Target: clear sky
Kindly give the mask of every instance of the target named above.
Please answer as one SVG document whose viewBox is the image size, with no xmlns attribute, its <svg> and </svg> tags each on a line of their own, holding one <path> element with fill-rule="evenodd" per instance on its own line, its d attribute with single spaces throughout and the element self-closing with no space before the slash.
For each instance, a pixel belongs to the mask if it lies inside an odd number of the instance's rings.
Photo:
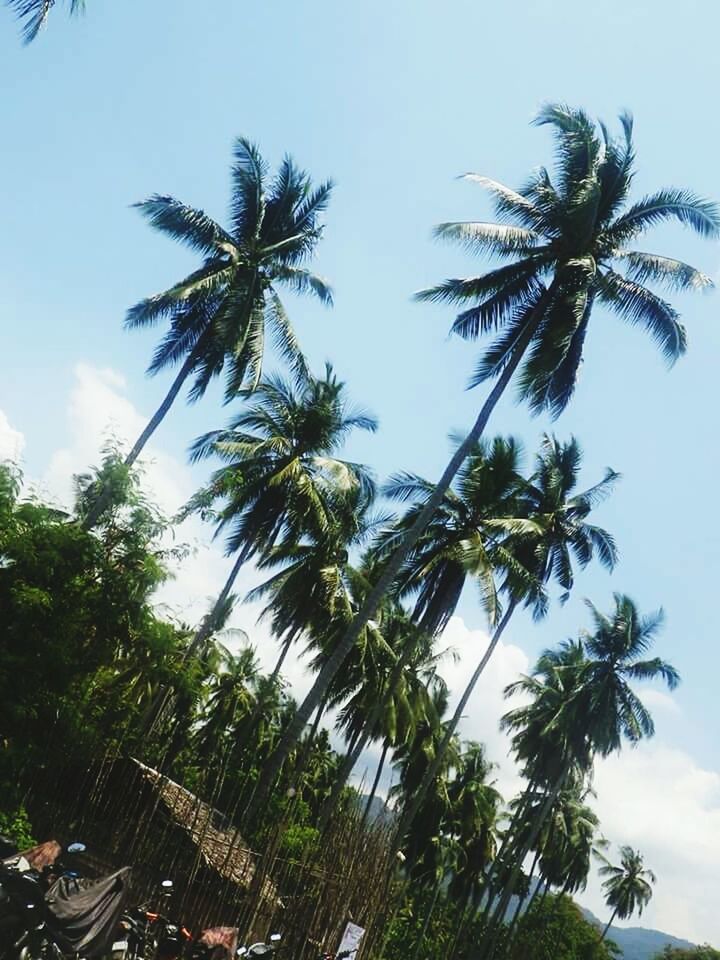
<svg viewBox="0 0 720 960">
<path fill-rule="evenodd" d="M 338 182 L 316 266 L 336 289 L 336 309 L 290 301 L 296 328 L 315 367 L 329 357 L 355 397 L 380 416 L 381 433 L 353 444 L 351 454 L 372 464 L 381 478 L 402 467 L 436 478 L 447 454 L 447 433 L 470 424 L 483 393 L 463 391 L 478 349 L 447 337 L 451 312 L 410 302 L 413 290 L 474 268 L 463 253 L 431 243 L 430 228 L 438 220 L 488 218 L 491 210 L 479 189 L 454 178 L 471 169 L 516 186 L 533 166 L 550 161 L 549 134 L 528 124 L 542 100 L 566 100 L 612 122 L 623 107 L 636 115 L 637 192 L 675 184 L 720 198 L 717 150 L 720 140 L 713 101 L 720 7 L 700 0 L 609 0 L 601 4 L 549 0 L 496 4 L 455 0 L 366 0 L 362 3 L 274 0 L 88 0 L 88 15 L 70 24 L 58 8 L 46 33 L 29 48 L 21 47 L 11 14 L 0 8 L 1 123 L 0 342 L 0 438 L 23 435 L 25 471 L 51 487 L 64 466 L 80 469 L 110 418 L 122 428 L 153 409 L 168 383 L 143 377 L 155 337 L 121 330 L 126 306 L 179 278 L 194 262 L 185 252 L 148 230 L 130 204 L 153 192 L 169 193 L 224 217 L 232 137 L 242 133 L 257 141 L 273 164 L 288 150 L 318 178 L 330 175 Z M 646 762 L 646 814 L 632 825 L 621 805 L 612 815 L 632 836 L 612 834 L 611 840 L 643 843 L 668 865 L 649 922 L 692 938 L 720 938 L 708 883 L 690 878 L 710 874 L 720 855 L 720 753 L 715 679 L 720 672 L 716 619 L 720 529 L 713 498 L 720 456 L 715 437 L 720 298 L 711 292 L 679 300 L 689 331 L 690 353 L 669 373 L 647 337 L 601 312 L 595 314 L 576 400 L 553 428 L 561 438 L 575 432 L 586 450 L 586 482 L 594 482 L 607 464 L 623 473 L 623 482 L 598 517 L 617 537 L 623 559 L 614 576 L 591 571 L 579 579 L 574 599 L 539 628 L 519 619 L 508 634 L 508 646 L 528 657 L 585 624 L 582 596 L 607 607 L 612 590 L 628 591 L 645 610 L 663 605 L 669 622 L 658 648 L 684 675 L 672 708 L 658 696 L 658 752 L 630 755 L 611 791 L 621 793 Z M 179 471 L 189 439 L 227 418 L 213 392 L 192 410 L 179 405 L 157 436 L 155 450 Z M 648 240 L 649 248 L 689 260 L 716 278 L 720 264 L 718 247 L 667 227 Z M 549 424 L 507 401 L 497 413 L 492 430 L 522 435 L 530 453 Z M 460 609 L 463 630 L 485 628 L 475 597 L 468 593 Z M 675 798 L 669 807 L 655 808 L 659 796 Z"/>
</svg>

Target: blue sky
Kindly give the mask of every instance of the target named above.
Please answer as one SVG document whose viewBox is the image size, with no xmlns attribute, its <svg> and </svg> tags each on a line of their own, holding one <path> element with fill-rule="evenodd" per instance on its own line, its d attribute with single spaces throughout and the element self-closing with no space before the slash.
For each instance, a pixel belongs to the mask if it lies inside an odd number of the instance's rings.
<svg viewBox="0 0 720 960">
<path fill-rule="evenodd" d="M 329 357 L 357 400 L 380 416 L 381 433 L 352 443 L 351 454 L 372 464 L 381 478 L 400 468 L 438 476 L 447 453 L 447 433 L 469 425 L 483 394 L 463 390 L 478 348 L 446 337 L 452 317 L 446 309 L 412 304 L 413 290 L 475 268 L 462 252 L 432 243 L 429 230 L 438 220 L 488 218 L 491 210 L 479 189 L 454 178 L 468 169 L 517 185 L 533 166 L 551 161 L 549 135 L 529 123 L 542 100 L 566 100 L 612 122 L 622 107 L 636 114 L 637 193 L 675 184 L 720 198 L 717 164 L 718 130 L 711 100 L 720 10 L 694 0 L 590 4 L 556 0 L 491 5 L 459 0 L 371 0 L 361 3 L 214 0 L 88 0 L 88 15 L 70 24 L 58 9 L 47 32 L 29 48 L 21 48 L 10 12 L 0 9 L 2 229 L 0 234 L 1 412 L 25 438 L 25 467 L 29 476 L 43 477 L 55 452 L 71 444 L 70 396 L 77 385 L 77 364 L 111 369 L 124 378 L 123 393 L 138 411 L 151 412 L 169 381 L 143 377 L 155 336 L 122 331 L 123 312 L 136 299 L 166 287 L 194 262 L 185 252 L 150 232 L 129 205 L 153 192 L 171 193 L 222 218 L 228 199 L 228 168 L 232 138 L 241 133 L 256 140 L 273 164 L 287 150 L 318 179 L 330 175 L 338 182 L 316 266 L 336 289 L 336 309 L 291 301 L 294 322 L 315 367 Z M 582 596 L 607 606 L 612 589 L 629 592 L 644 609 L 664 606 L 669 621 L 658 648 L 684 675 L 673 716 L 657 718 L 664 748 L 680 752 L 712 779 L 720 769 L 715 688 L 706 680 L 720 673 L 715 614 L 720 532 L 714 497 L 720 454 L 714 440 L 714 389 L 720 346 L 717 293 L 679 299 L 689 331 L 690 352 L 670 373 L 647 338 L 598 310 L 594 317 L 577 396 L 571 408 L 554 426 L 505 401 L 493 421 L 492 431 L 519 433 L 531 454 L 543 429 L 577 435 L 585 448 L 588 484 L 609 464 L 625 477 L 598 517 L 617 537 L 623 560 L 613 576 L 591 571 L 579 578 L 575 598 L 538 628 L 519 619 L 507 636 L 529 656 L 585 624 Z M 215 390 L 193 409 L 177 406 L 155 443 L 179 462 L 191 438 L 228 418 Z M 666 227 L 647 241 L 648 248 L 687 259 L 715 277 L 720 266 L 719 247 Z M 720 938 L 720 929 L 690 915 L 673 917 L 685 934 Z M 485 626 L 471 593 L 459 611 L 471 631 Z M 720 816 L 720 777 L 700 804 Z"/>
</svg>

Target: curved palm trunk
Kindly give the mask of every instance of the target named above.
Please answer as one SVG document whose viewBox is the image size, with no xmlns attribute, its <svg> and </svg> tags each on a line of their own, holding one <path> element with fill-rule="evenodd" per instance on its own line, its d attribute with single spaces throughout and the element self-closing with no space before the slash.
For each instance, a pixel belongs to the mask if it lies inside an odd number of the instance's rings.
<svg viewBox="0 0 720 960">
<path fill-rule="evenodd" d="M 508 953 L 516 940 L 519 922 L 523 913 L 527 914 L 532 906 L 540 888 L 541 884 L 539 882 L 529 898 L 525 897 L 518 897 L 518 903 L 509 927 L 507 948 Z M 534 856 L 529 876 L 530 885 L 534 876 L 538 861 L 540 857 L 539 849 Z M 527 900 L 527 907 L 523 910 Z"/>
<path fill-rule="evenodd" d="M 371 737 L 371 731 L 377 729 L 378 725 L 405 667 L 411 659 L 413 651 L 412 646 L 408 646 L 402 653 L 395 665 L 382 695 L 378 699 L 374 707 L 371 711 L 361 733 L 357 735 L 348 747 L 343 763 L 335 780 L 332 791 L 321 812 L 320 823 L 320 829 L 324 830 L 328 824 L 334 812 L 343 790 L 355 766 Z"/>
<path fill-rule="evenodd" d="M 482 407 L 473 427 L 451 458 L 433 493 L 385 567 L 375 586 L 369 593 L 345 635 L 318 675 L 310 691 L 298 709 L 296 716 L 264 768 L 254 800 L 246 812 L 246 823 L 250 824 L 275 783 L 284 760 L 350 652 L 367 622 L 375 613 L 380 603 L 390 588 L 405 559 L 423 533 L 459 470 L 482 435 L 490 417 L 516 370 L 543 316 L 545 307 L 553 292 L 552 285 L 539 300 L 533 317 L 517 341 L 511 357 Z"/>
<path fill-rule="evenodd" d="M 526 811 L 535 788 L 535 782 L 531 781 L 526 788 L 523 799 L 517 808 L 505 833 L 501 844 L 491 864 L 486 876 L 486 890 L 483 895 L 482 916 L 484 922 L 488 922 L 495 901 L 495 897 L 498 892 L 495 882 L 498 866 L 502 863 L 507 851 L 512 849 L 515 827 L 522 819 Z"/>
<path fill-rule="evenodd" d="M 361 823 L 364 824 L 367 820 L 371 811 L 373 800 L 374 800 L 390 746 L 387 740 L 384 743 L 371 791 L 367 799 Z"/>
<path fill-rule="evenodd" d="M 194 348 L 187 357 L 164 399 L 136 441 L 124 460 L 124 465 L 129 468 L 133 466 L 150 438 L 166 416 L 204 349 L 207 337 L 204 333 L 198 340 Z M 95 502 L 89 510 L 82 524 L 82 530 L 91 530 L 97 523 L 100 517 L 109 504 L 112 492 L 106 487 L 99 492 Z"/>
<path fill-rule="evenodd" d="M 186 655 L 188 659 L 196 655 L 202 648 L 205 643 L 216 629 L 217 619 L 229 596 L 235 581 L 243 565 L 248 557 L 248 550 L 246 549 L 240 552 L 227 578 L 225 583 L 210 612 L 206 615 L 188 647 Z"/>
<path fill-rule="evenodd" d="M 604 929 L 600 937 L 599 943 L 602 943 L 605 939 L 616 917 L 618 908 L 615 908 L 612 914 L 610 919 Z"/>
<path fill-rule="evenodd" d="M 418 960 L 423 945 L 426 937 L 429 926 L 437 904 L 442 885 L 442 875 L 438 880 L 436 884 L 431 903 L 426 914 L 421 932 L 417 942 L 413 956 L 413 960 Z"/>
<path fill-rule="evenodd" d="M 411 825 L 431 785 L 434 781 L 469 700 L 480 677 L 489 662 L 514 611 L 516 604 L 512 603 L 499 623 L 485 652 L 466 687 L 436 752 L 424 775 L 419 787 L 413 794 L 411 801 L 406 807 L 398 823 L 395 843 L 396 847 L 400 846 L 403 837 Z"/>
<path fill-rule="evenodd" d="M 545 822 L 565 783 L 571 767 L 571 761 L 567 759 L 553 787 L 546 798 L 530 833 L 516 855 L 515 864 L 492 916 L 489 929 L 485 939 L 485 950 L 480 952 L 478 960 L 492 960 L 502 922 L 515 889 L 522 865 L 528 853 L 533 847 Z"/>
</svg>

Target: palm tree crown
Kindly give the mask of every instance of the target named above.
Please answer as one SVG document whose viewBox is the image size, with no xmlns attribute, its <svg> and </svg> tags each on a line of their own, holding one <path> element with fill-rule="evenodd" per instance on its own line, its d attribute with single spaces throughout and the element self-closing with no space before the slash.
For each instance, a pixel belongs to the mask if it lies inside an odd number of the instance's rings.
<svg viewBox="0 0 720 960">
<path fill-rule="evenodd" d="M 472 386 L 499 375 L 522 342 L 525 357 L 519 380 L 519 394 L 536 411 L 547 409 L 556 416 L 565 408 L 574 390 L 592 308 L 597 301 L 631 323 L 645 327 L 671 363 L 686 351 L 686 334 L 674 307 L 645 284 L 652 281 L 672 291 L 710 287 L 711 279 L 686 263 L 630 247 L 648 228 L 667 221 L 676 220 L 704 236 L 717 236 L 720 231 L 720 215 L 717 206 L 684 189 L 664 189 L 645 197 L 626 208 L 634 173 L 633 124 L 629 114 L 621 114 L 622 137 L 615 140 L 603 124 L 596 125 L 583 111 L 555 103 L 542 108 L 535 123 L 553 126 L 556 138 L 556 168 L 553 175 L 542 166 L 518 192 L 477 173 L 465 176 L 491 192 L 500 223 L 468 222 L 443 223 L 436 228 L 436 236 L 510 262 L 473 278 L 451 279 L 418 294 L 419 299 L 466 305 L 454 322 L 453 331 L 468 340 L 493 331 L 498 335 L 483 355 L 471 382 Z"/>
<path fill-rule="evenodd" d="M 295 387 L 277 376 L 263 379 L 252 400 L 225 430 L 213 431 L 199 438 L 192 447 L 191 459 L 195 461 L 213 456 L 225 462 L 184 509 L 215 520 L 216 535 L 227 531 L 227 552 L 237 559 L 213 610 L 198 634 L 198 642 L 203 641 L 222 619 L 234 580 L 243 564 L 254 554 L 266 559 L 280 541 L 291 551 L 303 545 L 308 537 L 342 552 L 356 531 L 346 529 L 361 522 L 358 516 L 374 496 L 374 483 L 366 467 L 333 456 L 352 429 L 375 430 L 378 422 L 368 413 L 349 406 L 344 385 L 327 365 L 323 378 L 311 378 L 301 387 Z M 327 565 L 327 552 L 323 553 L 323 564 Z"/>
<path fill-rule="evenodd" d="M 606 878 L 603 882 L 606 903 L 612 910 L 612 915 L 603 935 L 603 938 L 615 918 L 626 919 L 636 913 L 640 915 L 652 897 L 652 886 L 657 881 L 654 873 L 645 867 L 642 855 L 629 846 L 624 846 L 620 848 L 621 864 L 617 866 L 607 863 L 600 868 L 600 875 Z"/>
<path fill-rule="evenodd" d="M 300 293 L 312 293 L 325 303 L 333 301 L 327 283 L 303 267 L 313 254 L 322 232 L 319 219 L 330 198 L 332 184 L 328 181 L 313 189 L 310 178 L 286 155 L 273 179 L 256 146 L 242 136 L 235 142 L 231 172 L 232 188 L 228 229 L 203 212 L 168 196 L 156 195 L 136 205 L 152 226 L 202 256 L 203 265 L 166 291 L 142 300 L 127 312 L 128 327 L 148 326 L 168 318 L 171 327 L 157 349 L 148 372 L 155 373 L 190 356 L 195 381 L 190 398 L 199 398 L 227 363 L 226 398 L 231 400 L 242 386 L 254 390 L 261 378 L 267 331 L 271 332 L 278 350 L 297 372 L 306 373 L 305 361 L 278 292 L 279 285 Z"/>
</svg>

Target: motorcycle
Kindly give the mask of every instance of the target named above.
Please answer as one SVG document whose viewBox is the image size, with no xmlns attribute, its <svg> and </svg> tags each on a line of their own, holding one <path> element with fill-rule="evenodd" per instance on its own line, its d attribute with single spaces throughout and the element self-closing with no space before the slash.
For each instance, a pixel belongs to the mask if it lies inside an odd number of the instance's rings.
<svg viewBox="0 0 720 960">
<path fill-rule="evenodd" d="M 281 938 L 281 934 L 274 934 L 269 937 L 269 943 L 259 942 L 253 944 L 248 947 L 242 946 L 236 951 L 236 958 L 263 958 L 268 957 L 273 954 L 279 949 L 279 945 Z"/>
<path fill-rule="evenodd" d="M 112 944 L 110 954 L 111 960 L 178 960 L 186 951 L 187 946 L 193 941 L 192 933 L 182 924 L 173 922 L 159 910 L 151 910 L 149 902 L 134 908 L 123 915 L 120 921 L 116 940 Z M 160 885 L 160 898 L 167 900 L 172 894 L 174 883 L 170 880 L 164 880 Z"/>
<path fill-rule="evenodd" d="M 105 952 L 127 894 L 130 869 L 126 867 L 101 880 L 93 881 L 82 878 L 63 861 L 63 854 L 77 854 L 86 848 L 81 844 L 72 844 L 63 851 L 57 844 L 52 844 L 59 852 L 58 856 L 44 863 L 30 851 L 0 863 L 0 960 L 56 960 L 81 954 L 87 958 L 99 956 Z"/>
</svg>

